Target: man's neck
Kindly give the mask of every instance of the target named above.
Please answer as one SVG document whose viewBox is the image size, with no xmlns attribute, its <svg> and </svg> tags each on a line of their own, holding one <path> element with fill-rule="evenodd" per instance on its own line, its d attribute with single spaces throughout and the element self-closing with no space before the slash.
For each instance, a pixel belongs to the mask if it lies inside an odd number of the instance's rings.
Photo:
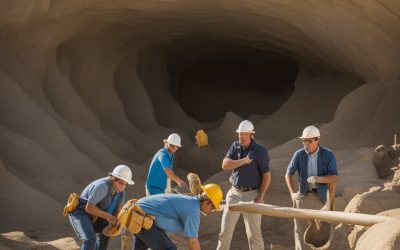
<svg viewBox="0 0 400 250">
<path fill-rule="evenodd" d="M 249 143 L 245 145 L 246 144 L 241 144 L 244 149 L 247 150 L 251 145 L 252 141 L 251 139 Z"/>
</svg>

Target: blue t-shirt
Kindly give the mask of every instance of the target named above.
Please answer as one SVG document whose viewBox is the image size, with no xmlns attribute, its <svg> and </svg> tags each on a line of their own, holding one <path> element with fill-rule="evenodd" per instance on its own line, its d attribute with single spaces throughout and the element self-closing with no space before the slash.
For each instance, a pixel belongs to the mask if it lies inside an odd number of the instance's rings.
<svg viewBox="0 0 400 250">
<path fill-rule="evenodd" d="M 157 226 L 167 232 L 178 233 L 183 232 L 184 237 L 198 238 L 198 233 L 200 222 L 200 202 L 198 197 L 176 194 L 159 194 L 145 197 L 140 199 L 137 203 L 144 211 L 147 214 L 153 215 L 156 217 L 155 221 Z"/>
<path fill-rule="evenodd" d="M 165 190 L 167 185 L 167 176 L 165 172 L 166 167 L 167 168 L 173 168 L 173 154 L 169 153 L 168 149 L 165 147 L 161 149 L 154 155 L 154 156 L 150 165 L 149 171 L 147 176 L 146 185 L 149 191 L 151 191 L 152 187 L 154 187 L 160 190 Z"/>
<path fill-rule="evenodd" d="M 102 210 L 106 212 L 111 202 L 112 196 L 112 181 L 106 177 L 94 181 L 87 186 L 81 193 L 80 198 L 87 202 L 95 205 Z M 125 191 L 119 193 L 117 204 L 121 204 L 125 203 Z"/>
<path fill-rule="evenodd" d="M 252 139 L 250 146 L 246 149 L 243 148 L 239 141 L 234 142 L 231 146 L 226 156 L 228 158 L 234 160 L 238 160 L 244 158 L 247 156 L 253 161 L 251 163 L 242 165 L 242 166 L 233 170 L 230 179 L 231 183 L 236 186 L 252 188 L 259 188 L 264 174 L 270 171 L 268 151 L 262 146 L 256 143 L 255 139 Z"/>
</svg>

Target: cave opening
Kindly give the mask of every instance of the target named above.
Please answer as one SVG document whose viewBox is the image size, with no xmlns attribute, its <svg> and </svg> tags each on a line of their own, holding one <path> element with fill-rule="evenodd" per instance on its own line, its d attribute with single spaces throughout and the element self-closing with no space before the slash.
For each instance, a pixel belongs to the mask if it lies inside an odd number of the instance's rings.
<svg viewBox="0 0 400 250">
<path fill-rule="evenodd" d="M 251 115 L 267 115 L 273 113 L 287 100 L 294 90 L 294 84 L 299 71 L 299 63 L 292 59 L 278 53 L 244 45 L 229 43 L 222 41 L 192 41 L 187 43 L 175 42 L 168 45 L 167 62 L 167 69 L 169 76 L 169 86 L 173 97 L 188 116 L 200 122 L 213 122 L 223 119 L 227 112 L 231 111 L 245 118 Z"/>
</svg>

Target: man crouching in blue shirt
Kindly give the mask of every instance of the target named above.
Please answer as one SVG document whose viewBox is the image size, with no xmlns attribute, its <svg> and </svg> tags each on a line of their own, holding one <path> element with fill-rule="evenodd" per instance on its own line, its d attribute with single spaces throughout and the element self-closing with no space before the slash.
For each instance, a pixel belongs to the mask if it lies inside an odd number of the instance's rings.
<svg viewBox="0 0 400 250">
<path fill-rule="evenodd" d="M 320 130 L 314 126 L 309 126 L 304 129 L 301 138 L 303 144 L 303 148 L 296 151 L 293 156 L 289 164 L 285 177 L 288 188 L 293 202 L 293 206 L 297 208 L 308 209 L 316 209 L 331 210 L 334 199 L 338 176 L 338 172 L 334 153 L 330 150 L 319 145 L 320 137 Z M 304 241 L 304 234 L 311 221 L 300 219 L 294 219 L 294 226 L 295 248 L 297 250 L 311 249 Z M 298 192 L 296 189 L 293 175 L 298 171 Z"/>
<path fill-rule="evenodd" d="M 191 196 L 176 194 L 161 194 L 148 196 L 139 200 L 136 204 L 147 214 L 155 216 L 155 220 L 153 226 L 148 230 L 142 230 L 134 236 L 136 236 L 133 249 L 138 250 L 146 249 L 150 248 L 154 250 L 161 249 L 178 249 L 172 241 L 165 232 L 174 233 L 178 233 L 182 232 L 188 243 L 188 248 L 191 250 L 200 249 L 200 243 L 198 239 L 198 232 L 200 224 L 200 212 L 207 214 L 213 211 L 221 211 L 220 206 L 223 196 L 221 188 L 216 184 L 208 184 L 202 187 L 203 193 L 198 196 Z"/>
</svg>

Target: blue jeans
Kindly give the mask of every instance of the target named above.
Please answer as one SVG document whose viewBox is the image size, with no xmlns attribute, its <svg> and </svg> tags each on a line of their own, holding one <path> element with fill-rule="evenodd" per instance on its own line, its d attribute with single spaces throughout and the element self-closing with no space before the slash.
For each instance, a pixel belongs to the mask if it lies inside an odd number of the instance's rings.
<svg viewBox="0 0 400 250">
<path fill-rule="evenodd" d="M 148 230 L 143 229 L 137 234 L 135 234 L 135 241 L 133 249 L 136 250 L 146 250 L 150 248 L 153 250 L 175 250 L 177 249 L 176 245 L 172 242 L 165 232 L 165 231 L 161 229 L 154 225 Z"/>
<path fill-rule="evenodd" d="M 92 249 L 101 250 L 106 250 L 110 238 L 102 234 L 103 229 L 107 226 L 108 222 L 103 219 L 98 218 L 94 224 L 93 224 L 91 220 L 91 216 L 85 211 L 81 209 L 77 209 L 69 214 L 69 219 L 72 226 L 74 230 L 78 237 L 82 240 L 82 244 L 81 249 L 84 250 L 94 250 Z"/>
</svg>

